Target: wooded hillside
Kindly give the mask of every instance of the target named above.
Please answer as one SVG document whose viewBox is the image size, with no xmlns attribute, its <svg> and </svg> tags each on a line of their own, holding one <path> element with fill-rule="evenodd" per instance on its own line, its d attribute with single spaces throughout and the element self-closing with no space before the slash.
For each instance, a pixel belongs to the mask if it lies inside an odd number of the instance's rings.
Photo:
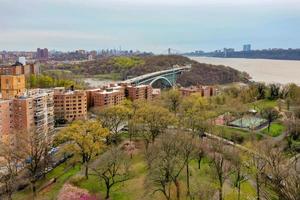
<svg viewBox="0 0 300 200">
<path fill-rule="evenodd" d="M 53 69 L 60 70 L 67 70 L 76 75 L 91 76 L 102 74 L 107 74 L 118 73 L 122 79 L 125 79 L 153 72 L 172 68 L 173 65 L 184 65 L 191 64 L 192 68 L 190 72 L 186 72 L 180 76 L 178 83 L 184 86 L 199 84 L 222 84 L 234 82 L 247 82 L 248 80 L 247 75 L 229 67 L 204 64 L 202 64 L 183 56 L 171 55 L 173 56 L 158 55 L 160 56 L 132 57 L 109 57 L 74 65 L 68 64 L 63 64 L 55 66 L 45 66 L 44 70 L 49 70 Z"/>
</svg>

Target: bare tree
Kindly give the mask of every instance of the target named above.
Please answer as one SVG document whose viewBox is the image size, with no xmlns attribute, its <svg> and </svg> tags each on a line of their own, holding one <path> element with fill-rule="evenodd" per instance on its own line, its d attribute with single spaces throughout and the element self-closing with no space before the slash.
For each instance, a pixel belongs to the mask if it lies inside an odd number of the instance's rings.
<svg viewBox="0 0 300 200">
<path fill-rule="evenodd" d="M 12 195 L 15 189 L 18 177 L 18 165 L 21 163 L 19 158 L 16 156 L 15 151 L 15 147 L 8 141 L 6 142 L 1 142 L 0 147 L 1 166 L 3 167 L 1 171 L 3 172 L 0 175 L 0 181 L 4 186 L 4 192 L 6 196 L 7 199 L 10 200 L 12 199 Z"/>
<path fill-rule="evenodd" d="M 197 139 L 192 136 L 191 133 L 186 132 L 182 133 L 177 133 L 177 140 L 181 143 L 180 145 L 181 149 L 180 150 L 186 166 L 186 176 L 187 192 L 187 196 L 190 196 L 190 177 L 189 164 L 191 160 L 195 158 L 196 154 L 200 152 L 196 150 L 199 146 L 197 145 L 198 137 Z"/>
<path fill-rule="evenodd" d="M 228 158 L 227 150 L 225 145 L 224 145 L 222 141 L 212 141 L 211 140 L 210 147 L 207 154 L 211 160 L 211 163 L 210 163 L 214 170 L 214 172 L 218 181 L 219 200 L 223 200 L 223 186 L 225 181 L 232 173 L 232 166 Z"/>
<path fill-rule="evenodd" d="M 268 184 L 271 188 L 276 194 L 279 199 L 286 200 L 299 200 L 300 196 L 299 197 L 300 191 L 300 185 L 299 174 L 300 170 L 296 167 L 293 167 L 293 163 L 288 159 L 287 159 L 285 153 L 284 155 L 283 147 L 273 142 L 265 142 L 263 146 L 263 155 L 265 159 L 267 164 L 266 171 L 266 177 Z"/>
<path fill-rule="evenodd" d="M 44 174 L 43 169 L 44 161 L 43 161 L 46 149 L 45 147 L 49 146 L 48 139 L 45 135 L 41 134 L 40 134 L 34 130 L 26 132 L 20 132 L 16 133 L 18 134 L 17 138 L 18 138 L 16 146 L 20 147 L 15 151 L 16 155 L 20 160 L 25 161 L 24 166 L 25 171 L 26 170 L 27 174 L 27 178 L 28 178 L 31 185 L 32 190 L 33 198 L 35 198 L 37 194 L 36 191 L 36 183 L 39 178 Z"/>
<path fill-rule="evenodd" d="M 180 184 L 178 180 L 179 176 L 186 165 L 186 161 L 183 157 L 181 143 L 178 139 L 177 134 L 163 134 L 157 142 L 151 145 L 146 154 L 147 164 L 148 162 L 149 172 L 147 177 L 149 184 L 154 188 L 153 192 L 159 191 L 163 193 L 166 199 L 171 199 L 170 188 L 171 183 L 174 183 L 176 190 L 176 199 L 180 199 Z"/>
<path fill-rule="evenodd" d="M 94 164 L 92 168 L 93 170 L 99 178 L 100 180 L 104 181 L 106 188 L 106 195 L 105 199 L 109 199 L 110 198 L 110 194 L 111 188 L 115 186 L 120 183 L 124 182 L 130 179 L 129 171 L 130 163 L 130 162 L 127 156 L 120 148 L 116 147 L 113 147 L 110 149 L 102 155 L 101 156 Z"/>
<path fill-rule="evenodd" d="M 257 200 L 261 200 L 262 198 L 262 194 L 265 174 L 267 162 L 266 161 L 260 154 L 250 154 L 247 160 L 245 162 L 247 163 L 244 165 L 248 166 L 249 174 L 253 175 L 254 181 L 255 179 L 256 191 L 256 198 Z M 261 143 L 257 144 L 255 144 L 255 145 L 258 150 L 261 149 Z"/>
<path fill-rule="evenodd" d="M 240 200 L 241 196 L 241 184 L 246 181 L 248 180 L 247 175 L 245 172 L 245 169 L 244 164 L 242 159 L 241 154 L 238 149 L 232 149 L 234 150 L 230 153 L 231 155 L 230 159 L 233 166 L 233 169 L 235 173 L 235 177 L 233 185 L 237 188 L 238 192 L 238 196 L 237 199 Z"/>
</svg>

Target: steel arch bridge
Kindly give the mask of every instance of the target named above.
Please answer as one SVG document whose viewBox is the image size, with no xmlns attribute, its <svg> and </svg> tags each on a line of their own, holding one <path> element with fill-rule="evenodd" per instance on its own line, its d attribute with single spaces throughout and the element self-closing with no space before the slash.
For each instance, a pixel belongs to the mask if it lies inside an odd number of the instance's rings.
<svg viewBox="0 0 300 200">
<path fill-rule="evenodd" d="M 177 79 L 179 75 L 186 71 L 190 70 L 191 66 L 192 65 L 180 66 L 176 65 L 171 69 L 150 73 L 143 75 L 130 79 L 123 81 L 123 83 L 137 85 L 150 85 L 157 88 L 158 87 L 162 88 L 171 87 L 175 84 Z M 160 85 L 157 84 L 160 83 Z"/>
</svg>

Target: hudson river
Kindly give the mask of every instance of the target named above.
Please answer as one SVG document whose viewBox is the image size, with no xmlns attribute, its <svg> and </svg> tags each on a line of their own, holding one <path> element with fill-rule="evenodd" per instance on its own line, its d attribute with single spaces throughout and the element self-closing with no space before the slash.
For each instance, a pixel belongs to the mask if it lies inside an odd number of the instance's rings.
<svg viewBox="0 0 300 200">
<path fill-rule="evenodd" d="M 252 80 L 257 81 L 269 83 L 280 83 L 284 84 L 289 83 L 295 83 L 300 86 L 300 61 L 279 60 L 261 59 L 255 59 L 233 58 L 225 58 L 203 57 L 189 57 L 192 59 L 197 61 L 201 63 L 205 63 L 219 65 L 223 65 L 231 67 L 240 71 L 244 71 L 248 73 L 252 78 Z"/>
</svg>

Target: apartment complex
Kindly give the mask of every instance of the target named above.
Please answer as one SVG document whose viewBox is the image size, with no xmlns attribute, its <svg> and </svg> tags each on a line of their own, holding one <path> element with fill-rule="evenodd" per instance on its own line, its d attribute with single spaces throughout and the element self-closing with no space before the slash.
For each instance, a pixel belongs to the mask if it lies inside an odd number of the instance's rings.
<svg viewBox="0 0 300 200">
<path fill-rule="evenodd" d="M 110 84 L 109 86 L 104 87 L 101 89 L 95 89 L 87 90 L 86 92 L 87 94 L 88 108 L 93 107 L 103 107 L 117 105 L 127 98 L 133 101 L 138 99 L 151 100 L 153 95 L 153 90 L 151 86 L 147 85 L 142 85 L 136 86 L 124 84 L 118 85 L 114 84 Z"/>
<path fill-rule="evenodd" d="M 0 100 L 0 136 L 2 140 L 6 138 L 15 131 L 23 131 L 34 130 L 38 133 L 46 137 L 50 136 L 53 131 L 54 127 L 54 115 L 53 92 L 50 90 L 35 89 L 37 90 L 32 90 L 24 95 L 10 100 Z"/>
<path fill-rule="evenodd" d="M 20 75 L 22 74 L 28 77 L 32 74 L 39 74 L 39 65 L 35 64 L 25 64 L 18 62 L 17 61 L 14 65 L 8 66 L 1 66 L 0 69 L 0 75 Z"/>
<path fill-rule="evenodd" d="M 216 87 L 210 86 L 202 86 L 198 85 L 200 86 L 195 86 L 185 87 L 185 88 L 183 87 L 179 89 L 182 95 L 184 96 L 188 96 L 194 93 L 198 93 L 199 94 L 203 97 L 209 97 L 214 96 L 217 94 L 217 90 Z"/>
<path fill-rule="evenodd" d="M 153 89 L 152 88 L 150 85 L 140 85 L 136 86 L 128 85 L 127 87 L 126 85 L 125 92 L 126 93 L 125 95 L 127 98 L 133 101 L 139 99 L 151 100 L 152 98 Z"/>
<path fill-rule="evenodd" d="M 23 95 L 25 91 L 25 78 L 30 76 L 32 74 L 39 74 L 39 66 L 34 64 L 32 64 L 26 65 L 24 60 L 24 64 L 17 62 L 13 65 L 9 66 L 1 66 L 0 69 L 0 86 L 3 100 L 4 99 L 12 99 Z"/>
<path fill-rule="evenodd" d="M 115 87 L 107 88 L 105 89 L 94 93 L 94 106 L 97 107 L 103 107 L 116 105 L 121 103 L 125 98 L 125 88 L 121 86 L 117 86 Z"/>
<path fill-rule="evenodd" d="M 81 90 L 66 90 L 66 89 L 62 87 L 57 87 L 59 88 L 54 88 L 54 115 L 56 120 L 65 120 L 69 122 L 80 119 L 86 119 L 87 117 L 87 96 L 85 91 Z"/>
<path fill-rule="evenodd" d="M 54 102 L 53 98 L 54 94 L 52 90 L 34 89 L 36 90 L 30 90 L 28 95 L 30 99 L 32 99 L 33 112 L 34 122 L 34 126 L 35 128 L 38 133 L 42 133 L 49 134 L 53 132 L 54 128 Z"/>
</svg>

